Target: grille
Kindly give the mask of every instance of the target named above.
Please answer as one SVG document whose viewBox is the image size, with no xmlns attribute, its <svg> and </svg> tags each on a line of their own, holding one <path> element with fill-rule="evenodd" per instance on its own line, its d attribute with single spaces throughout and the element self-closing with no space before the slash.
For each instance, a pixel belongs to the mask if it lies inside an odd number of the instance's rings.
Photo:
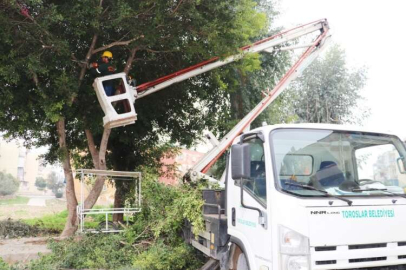
<svg viewBox="0 0 406 270">
<path fill-rule="evenodd" d="M 353 268 L 350 270 L 406 270 L 406 265 L 396 265 L 392 266 L 385 266 L 375 267 L 359 268 Z"/>
<path fill-rule="evenodd" d="M 363 249 L 378 248 L 382 248 L 387 247 L 387 243 L 379 243 L 375 244 L 370 244 L 354 245 L 349 245 L 349 249 L 351 250 L 358 249 Z"/>
<path fill-rule="evenodd" d="M 353 259 L 349 259 L 349 262 L 352 263 L 365 262 L 378 261 L 382 261 L 388 259 L 385 257 L 373 257 L 371 258 L 365 258 Z"/>
<path fill-rule="evenodd" d="M 406 241 L 402 241 L 398 242 L 381 243 L 363 244 L 354 244 L 346 246 L 314 246 L 311 251 L 312 265 L 318 269 L 325 269 L 334 270 L 338 269 L 359 270 L 406 270 Z M 376 266 L 379 264 L 383 264 L 386 266 Z"/>
<path fill-rule="evenodd" d="M 336 260 L 327 260 L 323 261 L 317 261 L 315 262 L 317 266 L 318 265 L 327 265 L 336 264 Z"/>
<path fill-rule="evenodd" d="M 337 247 L 335 246 L 321 246 L 319 247 L 315 247 L 315 251 L 332 251 L 336 250 Z"/>
</svg>

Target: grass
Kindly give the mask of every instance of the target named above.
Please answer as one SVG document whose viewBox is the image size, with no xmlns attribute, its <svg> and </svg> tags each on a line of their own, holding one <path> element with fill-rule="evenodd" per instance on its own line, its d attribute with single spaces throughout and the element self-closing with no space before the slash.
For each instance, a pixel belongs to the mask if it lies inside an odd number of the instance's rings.
<svg viewBox="0 0 406 270">
<path fill-rule="evenodd" d="M 17 197 L 10 199 L 0 199 L 0 205 L 9 205 L 24 204 L 24 205 L 28 203 L 29 199 L 30 198 L 26 197 L 17 196 Z"/>
<path fill-rule="evenodd" d="M 66 221 L 68 214 L 67 210 L 65 210 L 57 214 L 47 215 L 46 215 L 40 218 L 36 218 L 21 220 L 25 223 L 29 225 L 36 226 L 40 228 L 45 229 L 55 230 L 62 231 L 66 222 Z"/>
<path fill-rule="evenodd" d="M 24 219 L 21 221 L 29 225 L 34 226 L 42 229 L 62 231 L 64 228 L 68 214 L 67 209 L 57 214 L 46 215 L 40 218 Z M 85 226 L 87 228 L 97 228 L 99 225 L 99 223 L 105 221 L 105 215 L 101 214 L 102 215 L 88 215 L 86 219 Z M 109 220 L 112 221 L 112 215 L 109 215 Z"/>
</svg>

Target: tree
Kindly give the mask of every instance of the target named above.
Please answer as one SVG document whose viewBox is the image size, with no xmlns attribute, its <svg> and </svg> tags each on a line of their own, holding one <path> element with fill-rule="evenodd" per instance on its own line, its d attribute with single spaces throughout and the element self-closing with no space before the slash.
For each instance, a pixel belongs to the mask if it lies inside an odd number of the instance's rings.
<svg viewBox="0 0 406 270">
<path fill-rule="evenodd" d="M 36 185 L 37 189 L 42 191 L 43 190 L 47 187 L 47 181 L 42 177 L 37 177 L 35 183 L 35 187 Z"/>
<path fill-rule="evenodd" d="M 63 184 L 60 180 L 56 172 L 52 171 L 48 176 L 46 179 L 46 187 L 54 193 L 55 195 L 60 194 L 60 190 L 62 189 L 64 185 Z"/>
<path fill-rule="evenodd" d="M 4 172 L 0 172 L 0 195 L 2 196 L 14 194 L 18 190 L 19 186 L 19 182 L 18 179 L 17 179 L 10 174 L 8 174 Z"/>
<path fill-rule="evenodd" d="M 359 103 L 362 98 L 359 91 L 364 87 L 366 80 L 366 69 L 362 68 L 351 70 L 347 67 L 345 56 L 345 52 L 338 44 L 334 44 L 326 53 L 322 58 L 317 59 L 304 71 L 302 76 L 294 83 L 294 87 L 296 98 L 294 104 L 295 112 L 300 121 L 314 123 L 358 123 L 367 116 L 368 111 L 364 109 L 361 113 L 353 111 Z"/>
<path fill-rule="evenodd" d="M 69 215 L 62 236 L 70 235 L 76 231 L 76 200 L 71 164 L 72 156 L 75 163 L 98 169 L 117 168 L 131 169 L 138 165 L 158 163 L 159 157 L 150 154 L 160 153 L 174 143 L 190 145 L 204 127 L 214 126 L 218 108 L 227 103 L 221 78 L 228 68 L 219 69 L 186 83 L 182 83 L 136 102 L 136 108 L 139 118 L 135 125 L 113 130 L 101 128 L 101 111 L 91 85 L 93 78 L 87 74 L 87 66 L 104 50 L 108 49 L 112 51 L 116 60 L 115 64 L 119 71 L 131 72 L 131 67 L 136 66 L 135 78 L 140 82 L 146 82 L 216 55 L 225 55 L 236 52 L 239 47 L 246 44 L 264 28 L 266 19 L 264 14 L 257 11 L 253 0 L 231 1 L 221 0 L 187 1 L 147 0 L 143 1 L 117 0 L 66 1 L 38 0 L 15 1 L 7 0 L 1 2 L 0 20 L 2 24 L 0 31 L 1 66 L 0 72 L 0 128 L 9 138 L 24 138 L 28 147 L 50 145 L 50 150 L 45 157 L 48 162 L 61 161 L 66 179 L 66 196 Z M 101 192 L 105 179 L 100 177 L 84 202 L 86 208 L 91 208 Z M 195 106 L 198 102 L 209 109 L 202 111 Z M 168 138 L 168 144 L 161 144 L 162 137 Z M 84 159 L 78 153 L 88 153 Z"/>
</svg>

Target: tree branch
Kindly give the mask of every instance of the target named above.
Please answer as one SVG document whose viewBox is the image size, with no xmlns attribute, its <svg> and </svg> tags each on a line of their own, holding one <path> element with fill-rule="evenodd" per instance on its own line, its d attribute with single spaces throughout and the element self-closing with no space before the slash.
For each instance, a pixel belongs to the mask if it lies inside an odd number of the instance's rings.
<svg viewBox="0 0 406 270">
<path fill-rule="evenodd" d="M 100 141 L 99 159 L 99 165 L 101 169 L 106 169 L 106 163 L 105 159 L 107 148 L 108 141 L 111 131 L 111 129 L 109 128 L 104 128 L 104 130 L 101 142 Z"/>
<path fill-rule="evenodd" d="M 40 25 L 38 23 L 29 13 L 28 8 L 27 10 L 26 6 L 21 5 L 17 0 L 16 3 L 20 9 L 20 14 L 25 17 L 31 21 L 48 36 L 51 37 L 51 34 Z"/>
<path fill-rule="evenodd" d="M 79 88 L 83 80 L 86 73 L 87 67 L 87 65 L 93 53 L 94 48 L 96 44 L 98 36 L 97 34 L 94 34 L 91 44 L 91 45 L 86 55 L 85 61 L 84 61 L 81 72 L 80 71 L 79 82 Z"/>
<path fill-rule="evenodd" d="M 116 46 L 126 46 L 130 44 L 132 42 L 139 39 L 144 37 L 144 35 L 139 35 L 141 36 L 125 41 L 119 41 L 113 42 L 109 44 L 99 48 L 92 51 L 92 54 L 98 53 L 99 52 L 110 48 Z"/>
<path fill-rule="evenodd" d="M 61 152 L 62 156 L 62 164 L 66 181 L 66 194 L 68 213 L 68 217 L 63 231 L 61 236 L 69 236 L 73 234 L 77 230 L 76 215 L 77 198 L 76 198 L 74 186 L 74 181 L 71 168 L 70 160 L 70 156 L 66 142 L 65 120 L 62 116 L 58 121 L 56 125 L 59 141 L 59 148 Z"/>
<path fill-rule="evenodd" d="M 126 65 L 124 69 L 124 72 L 128 75 L 130 68 L 131 70 L 132 62 L 134 61 L 135 55 L 138 49 L 139 48 L 133 48 L 130 53 L 130 56 L 128 57 Z"/>
<path fill-rule="evenodd" d="M 183 1 L 184 0 L 180 0 L 178 4 L 174 10 L 173 9 L 172 14 L 175 13 L 176 13 Z"/>
<path fill-rule="evenodd" d="M 104 183 L 106 178 L 103 176 L 98 176 L 95 182 L 95 183 L 86 199 L 85 198 L 84 207 L 85 209 L 89 209 L 93 207 L 93 206 L 96 202 L 103 188 Z M 104 130 L 102 138 L 100 145 L 99 158 L 99 169 L 102 170 L 106 170 L 106 165 L 105 156 L 107 149 L 108 138 L 109 138 L 111 131 L 112 130 L 108 128 L 104 128 Z"/>
<path fill-rule="evenodd" d="M 85 129 L 85 132 L 88 143 L 89 150 L 91 154 L 95 169 L 99 169 L 99 153 L 94 142 L 93 136 L 90 130 L 89 129 Z"/>
</svg>

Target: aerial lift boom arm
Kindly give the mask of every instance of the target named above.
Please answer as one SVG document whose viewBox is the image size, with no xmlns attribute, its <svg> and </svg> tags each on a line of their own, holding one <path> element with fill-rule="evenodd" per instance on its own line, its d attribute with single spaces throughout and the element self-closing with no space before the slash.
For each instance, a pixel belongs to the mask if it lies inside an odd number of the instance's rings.
<svg viewBox="0 0 406 270">
<path fill-rule="evenodd" d="M 218 56 L 190 67 L 160 78 L 156 80 L 139 85 L 136 89 L 138 93 L 137 99 L 144 97 L 158 91 L 171 85 L 185 80 L 214 69 L 238 60 L 242 58 L 249 53 L 254 53 L 263 51 L 272 52 L 275 47 L 302 36 L 319 31 L 327 30 L 328 27 L 327 22 L 325 19 L 316 21 L 287 30 L 249 45 L 240 48 L 241 52 L 240 54 L 229 56 L 222 60 Z M 299 46 L 293 46 L 280 49 L 282 50 L 289 50 L 303 47 L 303 44 Z M 308 43 L 304 46 L 310 46 Z"/>
<path fill-rule="evenodd" d="M 326 46 L 330 38 L 327 25 L 323 25 L 321 29 L 321 34 L 309 45 L 307 49 L 290 69 L 286 73 L 274 88 L 273 90 L 267 93 L 267 94 L 255 108 L 251 111 L 216 145 L 204 156 L 200 160 L 192 169 L 190 172 L 192 179 L 196 179 L 204 175 L 209 169 L 220 157 L 232 143 L 235 138 L 240 134 L 255 120 L 257 116 L 271 104 L 283 91 L 289 84 L 293 80 L 300 75 L 305 68 L 312 63 Z"/>
<path fill-rule="evenodd" d="M 241 59 L 245 54 L 265 51 L 270 52 L 276 49 L 281 50 L 290 50 L 302 47 L 307 47 L 310 55 L 310 46 L 314 46 L 315 42 L 311 44 L 300 45 L 285 47 L 280 47 L 285 43 L 306 35 L 320 31 L 319 42 L 321 42 L 320 36 L 326 37 L 329 29 L 327 20 L 323 19 L 287 30 L 244 47 L 240 48 L 241 53 L 227 57 L 223 59 L 216 57 L 166 76 L 160 78 L 156 80 L 142 84 L 134 88 L 128 85 L 126 81 L 126 74 L 122 73 L 96 78 L 93 85 L 95 89 L 99 102 L 106 116 L 103 118 L 104 126 L 110 128 L 128 125 L 134 123 L 136 119 L 136 115 L 134 107 L 135 100 L 156 92 L 174 84 L 235 61 Z M 124 87 L 125 91 L 121 94 L 113 96 L 107 96 L 104 92 L 103 82 L 109 80 L 115 80 L 120 79 Z M 124 113 L 116 111 L 115 104 L 118 102 L 126 103 L 125 107 L 128 108 Z"/>
</svg>

